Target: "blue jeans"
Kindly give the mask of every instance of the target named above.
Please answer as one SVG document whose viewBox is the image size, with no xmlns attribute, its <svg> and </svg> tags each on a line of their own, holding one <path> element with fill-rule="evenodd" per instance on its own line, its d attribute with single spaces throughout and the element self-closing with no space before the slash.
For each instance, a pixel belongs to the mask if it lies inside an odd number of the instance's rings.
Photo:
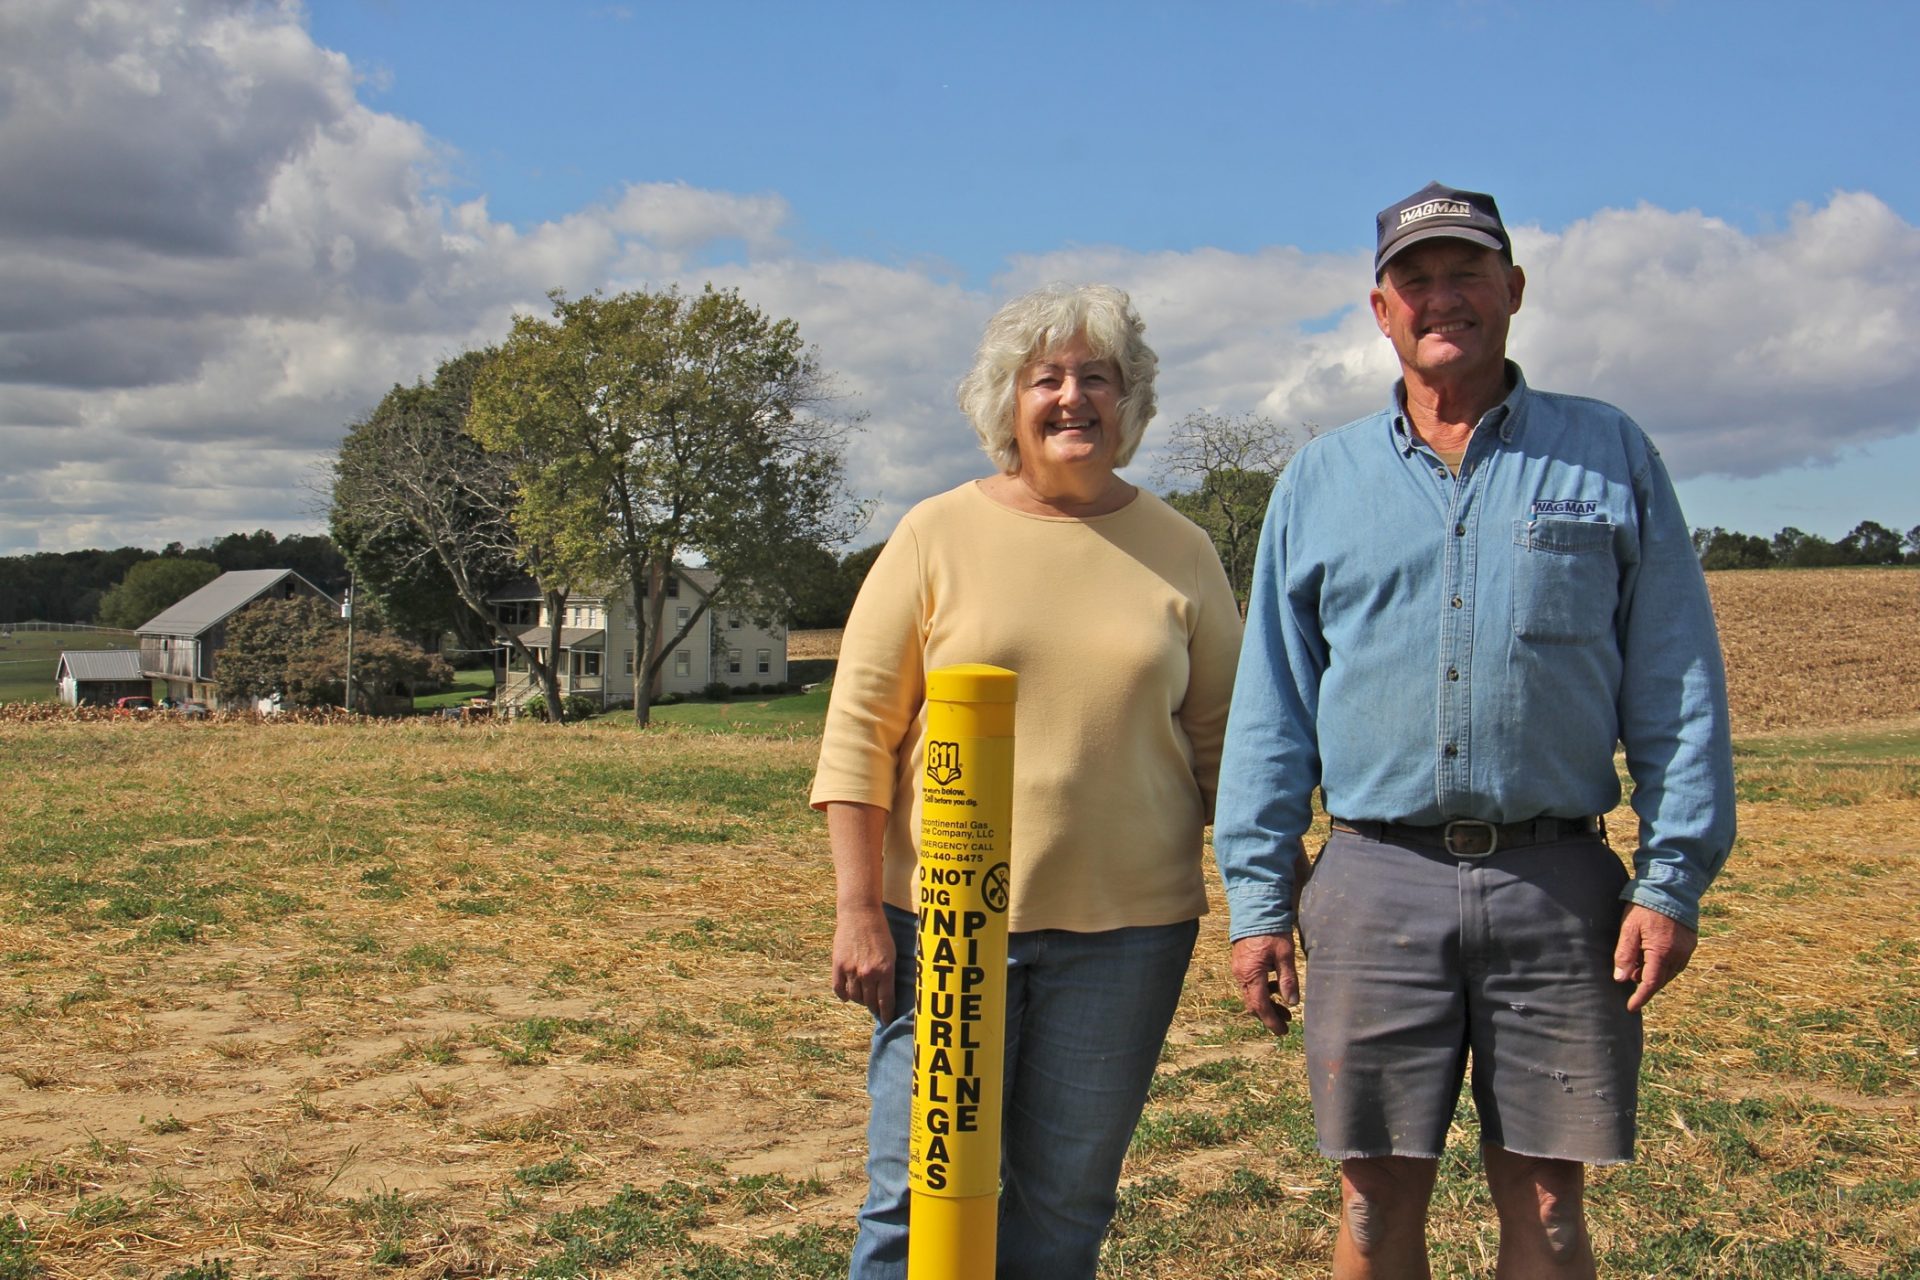
<svg viewBox="0 0 1920 1280">
<path fill-rule="evenodd" d="M 1009 942 L 1006 1060 L 997 1280 L 1091 1280 L 1115 1202 L 1120 1171 L 1175 1009 L 1199 929 L 1197 921 L 1088 933 L 1049 930 L 1012 933 Z M 910 1196 L 907 1173 L 914 1026 L 916 919 L 890 905 L 885 909 L 897 952 L 895 1020 L 875 1026 L 869 1065 L 869 1194 L 861 1210 L 850 1274 L 853 1280 L 905 1280 Z"/>
</svg>

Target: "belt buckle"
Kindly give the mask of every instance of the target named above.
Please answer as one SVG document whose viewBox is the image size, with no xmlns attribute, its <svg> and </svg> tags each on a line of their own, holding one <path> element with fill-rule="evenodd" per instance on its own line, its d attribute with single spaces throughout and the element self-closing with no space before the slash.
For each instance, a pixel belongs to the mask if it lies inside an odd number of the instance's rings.
<svg viewBox="0 0 1920 1280">
<path fill-rule="evenodd" d="M 1456 819 L 1446 823 L 1443 829 L 1443 847 L 1451 856 L 1464 859 L 1476 859 L 1488 857 L 1497 850 L 1499 843 L 1497 826 L 1491 822 L 1474 819 Z M 1484 834 L 1485 848 L 1475 848 L 1470 844 L 1462 845 L 1460 837 L 1464 836 L 1477 843 L 1476 835 L 1480 833 Z"/>
</svg>

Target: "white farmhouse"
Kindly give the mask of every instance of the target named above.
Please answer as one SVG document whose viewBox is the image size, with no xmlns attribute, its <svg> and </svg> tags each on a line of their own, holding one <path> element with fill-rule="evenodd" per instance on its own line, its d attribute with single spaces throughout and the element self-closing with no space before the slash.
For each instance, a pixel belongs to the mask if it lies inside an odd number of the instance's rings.
<svg viewBox="0 0 1920 1280">
<path fill-rule="evenodd" d="M 677 566 L 664 583 L 663 642 L 672 639 L 691 618 L 693 629 L 669 649 L 652 694 L 696 695 L 715 682 L 735 688 L 784 684 L 788 679 L 787 629 L 783 621 L 757 617 L 755 608 L 713 597 L 716 576 L 706 569 Z M 584 694 L 604 707 L 634 702 L 638 674 L 645 666 L 631 603 L 624 592 L 593 594 L 571 594 L 566 603 L 561 621 L 561 695 Z M 498 622 L 545 660 L 551 625 L 537 584 L 526 579 L 499 589 L 487 597 Z M 496 652 L 497 701 L 508 708 L 539 700 L 540 691 L 525 663 L 505 644 Z"/>
</svg>

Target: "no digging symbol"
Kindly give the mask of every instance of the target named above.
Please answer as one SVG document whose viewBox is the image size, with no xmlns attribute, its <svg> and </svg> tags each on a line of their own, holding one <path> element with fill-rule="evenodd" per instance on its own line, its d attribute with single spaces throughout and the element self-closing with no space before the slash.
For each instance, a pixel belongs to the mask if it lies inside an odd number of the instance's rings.
<svg viewBox="0 0 1920 1280">
<path fill-rule="evenodd" d="M 990 909 L 998 913 L 1004 912 L 1007 908 L 1009 896 L 1009 868 L 1007 863 L 1001 862 L 989 869 L 983 878 L 981 891 L 983 900 Z"/>
</svg>

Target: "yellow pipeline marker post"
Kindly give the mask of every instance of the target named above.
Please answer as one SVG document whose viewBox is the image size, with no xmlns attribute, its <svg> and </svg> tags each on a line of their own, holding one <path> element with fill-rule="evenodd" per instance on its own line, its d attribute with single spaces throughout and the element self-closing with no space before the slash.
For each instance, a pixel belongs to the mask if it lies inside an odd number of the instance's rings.
<svg viewBox="0 0 1920 1280">
<path fill-rule="evenodd" d="M 927 675 L 927 730 L 919 859 L 919 935 L 910 1167 L 909 1280 L 985 1280 L 995 1273 L 1006 1009 L 1007 919 L 1016 675 L 999 667 L 970 664 L 940 668 Z"/>
</svg>

